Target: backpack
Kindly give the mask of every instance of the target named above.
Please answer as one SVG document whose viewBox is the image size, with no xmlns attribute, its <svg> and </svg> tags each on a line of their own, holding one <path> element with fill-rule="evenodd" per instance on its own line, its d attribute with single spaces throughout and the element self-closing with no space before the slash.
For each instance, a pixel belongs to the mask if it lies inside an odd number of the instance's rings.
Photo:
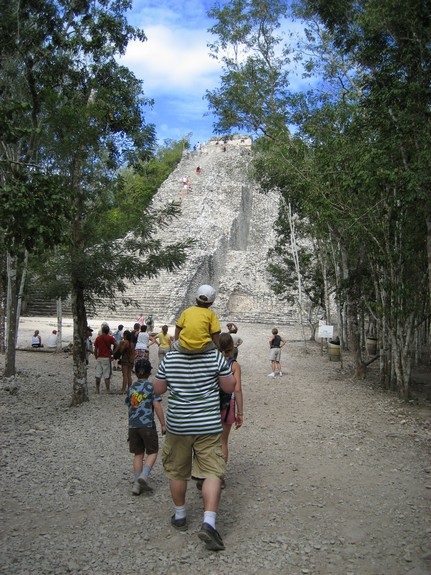
<svg viewBox="0 0 431 575">
<path fill-rule="evenodd" d="M 224 392 L 221 388 L 219 392 L 220 396 L 220 410 L 222 410 L 227 409 L 230 405 L 230 400 L 232 396 L 232 393 L 230 393 Z M 228 361 L 229 368 L 235 360 L 231 357 Z"/>
</svg>

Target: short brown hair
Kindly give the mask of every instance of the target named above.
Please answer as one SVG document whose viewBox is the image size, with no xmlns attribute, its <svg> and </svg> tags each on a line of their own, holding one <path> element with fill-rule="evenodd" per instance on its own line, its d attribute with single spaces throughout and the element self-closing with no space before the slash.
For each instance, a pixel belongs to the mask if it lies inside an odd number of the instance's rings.
<svg viewBox="0 0 431 575">
<path fill-rule="evenodd" d="M 229 333 L 221 333 L 219 337 L 219 350 L 223 353 L 230 355 L 234 350 L 234 343 L 232 337 Z"/>
</svg>

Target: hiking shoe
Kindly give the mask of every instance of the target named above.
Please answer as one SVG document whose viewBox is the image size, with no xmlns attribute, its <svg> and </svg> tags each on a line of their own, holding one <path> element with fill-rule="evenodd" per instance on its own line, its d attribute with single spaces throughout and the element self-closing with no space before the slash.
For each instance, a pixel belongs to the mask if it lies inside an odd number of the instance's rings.
<svg viewBox="0 0 431 575">
<path fill-rule="evenodd" d="M 153 489 L 147 482 L 148 476 L 146 476 L 143 474 L 141 474 L 138 478 L 138 480 L 137 480 L 141 488 L 141 491 L 151 492 L 154 490 Z"/>
<path fill-rule="evenodd" d="M 132 490 L 132 494 L 138 496 L 141 494 L 142 489 L 140 483 L 136 480 L 133 485 Z"/>
<path fill-rule="evenodd" d="M 180 531 L 186 531 L 187 529 L 187 521 L 186 517 L 181 519 L 175 519 L 175 513 L 171 518 L 171 525 L 176 529 Z"/>
<path fill-rule="evenodd" d="M 198 536 L 206 545 L 206 549 L 214 551 L 219 551 L 225 549 L 223 542 L 220 535 L 217 530 L 207 523 L 204 522 L 201 527 Z"/>
<path fill-rule="evenodd" d="M 268 377 L 274 378 L 275 377 L 275 373 L 273 372 L 269 374 L 268 373 Z"/>
</svg>

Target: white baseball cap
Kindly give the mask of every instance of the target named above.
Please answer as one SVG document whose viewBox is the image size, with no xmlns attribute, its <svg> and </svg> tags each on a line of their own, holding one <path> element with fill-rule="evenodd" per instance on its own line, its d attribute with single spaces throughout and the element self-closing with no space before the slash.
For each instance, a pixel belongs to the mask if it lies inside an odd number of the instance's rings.
<svg viewBox="0 0 431 575">
<path fill-rule="evenodd" d="M 216 291 L 215 290 L 212 286 L 206 284 L 199 287 L 196 292 L 196 299 L 203 303 L 213 303 L 215 299 L 216 295 Z"/>
</svg>

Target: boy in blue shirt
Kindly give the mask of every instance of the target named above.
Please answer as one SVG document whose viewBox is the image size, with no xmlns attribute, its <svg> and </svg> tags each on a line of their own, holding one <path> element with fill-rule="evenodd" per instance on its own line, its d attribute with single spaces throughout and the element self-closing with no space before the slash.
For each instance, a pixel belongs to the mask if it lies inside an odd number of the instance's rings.
<svg viewBox="0 0 431 575">
<path fill-rule="evenodd" d="M 157 431 L 154 418 L 154 410 L 161 424 L 162 434 L 166 434 L 166 428 L 164 415 L 160 397 L 155 395 L 152 384 L 148 381 L 152 368 L 151 364 L 148 360 L 140 359 L 135 364 L 135 372 L 137 379 L 128 390 L 125 402 L 129 407 L 129 451 L 134 454 L 134 474 L 135 478 L 132 490 L 133 495 L 140 495 L 143 490 L 149 492 L 153 489 L 148 483 L 148 478 L 152 468 L 156 461 L 159 448 Z M 145 453 L 146 458 L 144 463 Z"/>
</svg>

